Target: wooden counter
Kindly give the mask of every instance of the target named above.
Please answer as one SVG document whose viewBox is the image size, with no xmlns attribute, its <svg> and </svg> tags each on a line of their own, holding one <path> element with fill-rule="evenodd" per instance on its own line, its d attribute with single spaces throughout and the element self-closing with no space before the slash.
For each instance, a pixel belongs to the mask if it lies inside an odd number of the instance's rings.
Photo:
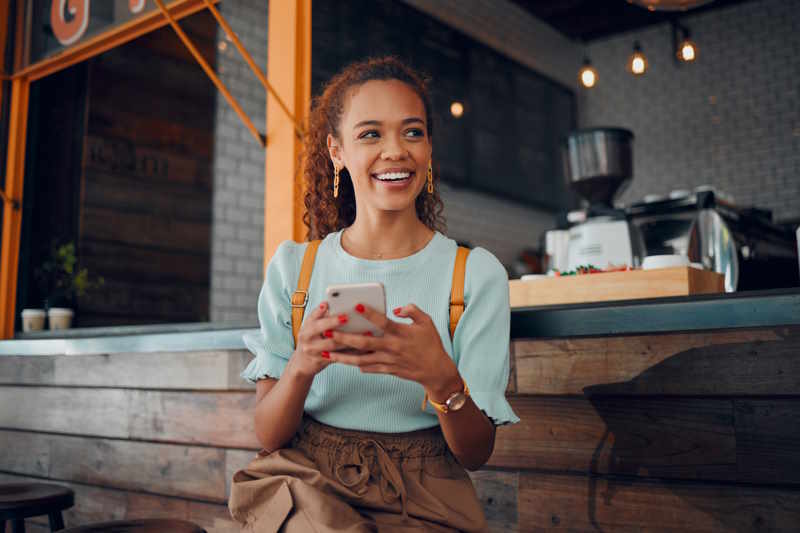
<svg viewBox="0 0 800 533">
<path fill-rule="evenodd" d="M 741 313 L 735 327 L 665 332 L 657 318 L 671 315 L 651 301 L 649 311 L 618 308 L 617 317 L 637 316 L 651 325 L 617 323 L 610 334 L 599 334 L 608 315 L 574 325 L 571 335 L 541 336 L 541 324 L 528 336 L 518 333 L 538 316 L 564 334 L 567 313 L 586 313 L 592 307 L 515 311 L 508 397 L 521 422 L 498 430 L 495 451 L 487 467 L 472 475 L 494 531 L 537 531 L 547 529 L 575 531 L 796 531 L 800 516 L 800 323 L 794 306 L 764 310 L 774 324 L 753 326 L 754 313 Z M 202 349 L 189 343 L 190 351 L 127 351 L 63 355 L 13 355 L 14 348 L 30 351 L 32 344 L 0 344 L 0 480 L 51 479 L 76 490 L 76 506 L 64 514 L 68 526 L 98 520 L 143 517 L 187 518 L 214 532 L 236 531 L 225 506 L 232 472 L 246 464 L 258 448 L 252 429 L 253 388 L 237 377 L 252 355 L 242 349 Z M 683 324 L 708 324 L 699 316 L 683 316 Z M 42 521 L 30 522 L 30 531 L 47 531 Z M 97 350 L 100 344 L 86 340 L 86 345 L 63 345 Z M 143 336 L 136 346 L 152 348 Z M 172 347 L 175 339 L 158 338 Z"/>
</svg>

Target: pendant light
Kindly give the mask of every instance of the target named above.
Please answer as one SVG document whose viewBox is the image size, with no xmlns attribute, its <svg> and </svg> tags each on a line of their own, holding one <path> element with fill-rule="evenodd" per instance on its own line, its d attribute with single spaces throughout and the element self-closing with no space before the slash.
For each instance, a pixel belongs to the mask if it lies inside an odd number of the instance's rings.
<svg viewBox="0 0 800 533">
<path fill-rule="evenodd" d="M 590 88 L 594 87 L 596 83 L 598 78 L 596 69 L 592 68 L 591 62 L 588 57 L 584 58 L 583 66 L 579 73 L 579 79 L 582 85 L 586 88 Z"/>
<path fill-rule="evenodd" d="M 646 72 L 648 64 L 646 58 L 643 53 L 639 41 L 634 41 L 633 52 L 629 58 L 627 68 L 630 73 L 637 76 L 641 76 Z"/>
</svg>

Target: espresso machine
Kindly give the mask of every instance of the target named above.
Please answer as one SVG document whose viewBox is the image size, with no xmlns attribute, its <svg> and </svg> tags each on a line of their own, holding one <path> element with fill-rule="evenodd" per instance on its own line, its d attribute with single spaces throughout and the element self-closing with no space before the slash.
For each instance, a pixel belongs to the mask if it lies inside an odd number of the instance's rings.
<svg viewBox="0 0 800 533">
<path fill-rule="evenodd" d="M 567 220 L 569 225 L 566 263 L 560 266 L 560 270 L 573 270 L 579 266 L 591 265 L 603 269 L 626 266 L 635 268 L 640 265 L 645 253 L 644 243 L 638 227 L 631 223 L 625 210 L 614 207 L 614 201 L 628 186 L 632 179 L 632 132 L 619 128 L 592 128 L 572 132 L 562 142 L 562 152 L 565 177 L 570 188 L 584 200 L 584 208 L 568 213 Z"/>
</svg>

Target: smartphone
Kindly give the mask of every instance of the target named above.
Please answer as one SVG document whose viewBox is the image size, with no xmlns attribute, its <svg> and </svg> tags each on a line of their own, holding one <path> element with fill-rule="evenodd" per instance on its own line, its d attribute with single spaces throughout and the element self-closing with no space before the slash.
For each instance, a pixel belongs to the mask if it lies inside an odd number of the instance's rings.
<svg viewBox="0 0 800 533">
<path fill-rule="evenodd" d="M 386 309 L 385 291 L 382 282 L 369 282 L 367 283 L 330 285 L 326 290 L 326 297 L 329 307 L 328 314 L 333 317 L 344 313 L 348 318 L 347 323 L 340 325 L 336 329 L 343 332 L 365 334 L 368 330 L 374 336 L 378 337 L 383 335 L 383 330 L 355 311 L 355 306 L 360 303 L 370 307 L 385 315 Z"/>
</svg>

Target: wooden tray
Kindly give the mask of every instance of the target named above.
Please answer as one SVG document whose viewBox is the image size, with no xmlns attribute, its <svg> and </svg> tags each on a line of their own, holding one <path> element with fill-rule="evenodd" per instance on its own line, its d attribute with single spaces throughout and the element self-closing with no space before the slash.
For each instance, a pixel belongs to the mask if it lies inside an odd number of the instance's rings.
<svg viewBox="0 0 800 533">
<path fill-rule="evenodd" d="M 603 301 L 653 298 L 724 292 L 724 275 L 714 272 L 687 267 L 674 267 L 662 269 L 639 270 L 544 278 L 527 281 L 511 280 L 509 284 L 511 308 L 518 307 Z"/>
</svg>

